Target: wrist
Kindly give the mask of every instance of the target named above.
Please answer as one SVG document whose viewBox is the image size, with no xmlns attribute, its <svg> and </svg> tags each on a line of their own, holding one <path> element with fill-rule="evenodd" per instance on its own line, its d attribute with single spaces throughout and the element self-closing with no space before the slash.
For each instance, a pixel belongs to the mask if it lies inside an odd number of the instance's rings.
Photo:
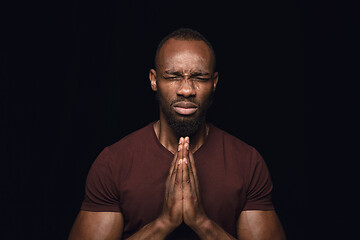
<svg viewBox="0 0 360 240">
<path fill-rule="evenodd" d="M 171 233 L 171 232 L 175 230 L 176 226 L 172 226 L 172 224 L 167 220 L 163 217 L 159 216 L 154 222 L 154 226 L 156 226 L 157 230 L 165 237 Z"/>
<path fill-rule="evenodd" d="M 205 215 L 196 220 L 193 224 L 189 225 L 190 228 L 196 232 L 198 236 L 203 236 L 208 233 L 211 229 L 212 225 L 212 220 L 210 219 Z"/>
</svg>

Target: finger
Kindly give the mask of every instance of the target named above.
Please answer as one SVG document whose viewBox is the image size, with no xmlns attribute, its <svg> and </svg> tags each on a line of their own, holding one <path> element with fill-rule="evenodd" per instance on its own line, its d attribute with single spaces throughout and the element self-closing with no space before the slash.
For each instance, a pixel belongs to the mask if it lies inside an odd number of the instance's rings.
<svg viewBox="0 0 360 240">
<path fill-rule="evenodd" d="M 179 146 L 178 150 L 179 156 L 177 162 L 178 160 L 177 164 L 182 164 L 178 162 L 183 159 L 184 155 L 183 149 L 184 147 L 184 139 L 182 136 L 179 141 Z"/>
<path fill-rule="evenodd" d="M 183 145 L 183 149 L 182 154 L 183 161 L 185 165 L 183 166 L 185 166 L 187 171 L 188 171 L 189 159 L 189 143 L 185 142 Z M 184 169 L 185 171 L 185 168 Z"/>
<path fill-rule="evenodd" d="M 169 176 L 170 178 L 168 182 L 167 189 L 167 195 L 170 196 L 170 194 L 174 194 L 175 192 L 175 188 L 176 186 L 179 182 L 177 174 L 179 166 L 179 161 L 182 157 L 182 145 L 181 143 L 178 147 L 178 152 L 177 152 L 173 162 L 173 167 L 170 176 Z"/>
<path fill-rule="evenodd" d="M 188 156 L 189 160 L 189 164 L 191 171 L 191 173 L 195 176 L 193 177 L 197 177 L 197 173 L 194 159 L 193 155 L 189 150 Z"/>
<path fill-rule="evenodd" d="M 178 157 L 178 152 L 176 152 L 173 159 L 171 163 L 171 165 L 169 169 L 169 174 L 166 181 L 165 192 L 165 196 L 168 197 L 169 193 L 170 185 L 172 176 L 174 173 L 175 167 L 176 165 L 176 161 Z"/>
<path fill-rule="evenodd" d="M 178 164 L 178 161 L 182 158 L 180 150 L 182 145 L 183 139 L 184 138 L 180 138 L 179 143 L 177 150 L 177 153 L 176 151 L 174 159 L 172 163 L 172 167 L 170 171 L 170 174 L 174 174 L 176 169 L 176 164 Z"/>
<path fill-rule="evenodd" d="M 180 149 L 179 154 L 181 157 L 176 164 L 176 171 L 174 179 L 174 187 L 173 185 L 174 195 L 175 199 L 181 200 L 182 198 L 182 164 L 183 158 L 182 160 L 183 153 L 182 155 L 183 149 L 183 145 L 180 145 Z"/>
<path fill-rule="evenodd" d="M 172 178 L 176 171 L 176 165 L 179 159 L 180 144 L 180 142 L 177 150 L 179 151 L 175 152 L 174 157 L 171 163 L 171 165 L 169 169 L 169 173 L 166 183 L 166 196 L 168 193 L 169 187 L 171 182 L 171 178 Z"/>
<path fill-rule="evenodd" d="M 189 153 L 189 173 L 191 181 L 192 186 L 194 187 L 194 191 L 196 192 L 197 196 L 199 196 L 199 184 L 197 174 L 194 158 L 192 153 L 190 151 Z"/>
<path fill-rule="evenodd" d="M 189 155 L 190 147 L 190 141 L 189 137 L 185 137 L 184 142 L 185 140 L 184 146 L 186 149 L 185 155 L 187 158 L 187 160 L 189 160 L 188 153 Z M 186 147 L 185 145 L 186 143 Z"/>
<path fill-rule="evenodd" d="M 182 158 L 182 151 L 183 145 L 179 145 L 178 150 L 177 157 L 174 162 L 174 166 L 172 174 L 172 179 L 174 180 L 176 179 L 176 175 L 178 171 L 179 165 Z"/>
<path fill-rule="evenodd" d="M 188 199 L 191 198 L 193 185 L 192 186 L 191 177 L 189 171 L 189 163 L 187 151 L 188 143 L 185 143 L 184 146 L 184 156 L 182 164 L 182 170 L 183 168 L 182 174 L 183 182 L 182 180 L 183 190 L 183 195 L 184 199 Z"/>
<path fill-rule="evenodd" d="M 178 158 L 178 152 L 176 152 L 172 161 L 171 164 L 169 171 L 169 175 L 171 176 L 174 170 L 177 158 Z"/>
<path fill-rule="evenodd" d="M 183 185 L 184 199 L 190 199 L 195 197 L 197 199 L 198 195 L 196 191 L 196 181 L 193 174 L 191 170 L 190 160 L 190 156 L 191 152 L 189 150 L 189 141 L 186 141 L 184 145 L 184 155 L 185 163 L 183 163 Z"/>
<path fill-rule="evenodd" d="M 179 169 L 179 167 L 181 171 L 180 165 L 182 161 L 183 155 L 183 138 L 180 138 L 178 149 L 177 160 L 176 158 L 174 169 L 173 175 L 174 177 L 173 176 L 174 182 L 176 179 L 176 183 L 179 183 L 179 174 L 178 176 Z"/>
</svg>

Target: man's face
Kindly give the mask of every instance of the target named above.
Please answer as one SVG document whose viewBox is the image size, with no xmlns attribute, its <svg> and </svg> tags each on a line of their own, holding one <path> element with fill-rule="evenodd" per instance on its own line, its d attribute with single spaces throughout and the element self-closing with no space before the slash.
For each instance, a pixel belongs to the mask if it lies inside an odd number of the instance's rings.
<svg viewBox="0 0 360 240">
<path fill-rule="evenodd" d="M 209 48 L 203 41 L 189 41 L 169 39 L 162 47 L 159 53 L 157 61 L 157 70 L 151 70 L 150 73 L 151 86 L 153 90 L 157 92 L 161 113 L 178 136 L 193 136 L 197 131 L 201 124 L 205 119 L 206 113 L 211 104 L 212 96 L 215 90 L 218 79 L 218 73 L 213 73 L 213 57 Z"/>
</svg>

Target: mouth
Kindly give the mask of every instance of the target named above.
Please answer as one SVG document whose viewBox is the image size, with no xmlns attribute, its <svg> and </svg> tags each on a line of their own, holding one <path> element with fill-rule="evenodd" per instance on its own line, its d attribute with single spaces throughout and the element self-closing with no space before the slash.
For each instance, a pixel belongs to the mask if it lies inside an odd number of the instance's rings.
<svg viewBox="0 0 360 240">
<path fill-rule="evenodd" d="M 178 102 L 173 105 L 175 112 L 181 115 L 191 115 L 195 113 L 198 109 L 198 105 L 195 104 L 195 103 L 184 101 L 180 102 Z"/>
</svg>

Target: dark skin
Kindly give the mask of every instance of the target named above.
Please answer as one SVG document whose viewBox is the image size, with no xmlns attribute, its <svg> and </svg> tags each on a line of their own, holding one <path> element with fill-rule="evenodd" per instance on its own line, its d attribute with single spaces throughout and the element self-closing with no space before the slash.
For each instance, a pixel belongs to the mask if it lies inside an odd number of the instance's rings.
<svg viewBox="0 0 360 240">
<path fill-rule="evenodd" d="M 208 218 L 202 206 L 199 185 L 193 153 L 203 144 L 207 135 L 207 126 L 204 120 L 195 135 L 190 139 L 186 136 L 179 138 L 168 124 L 163 113 L 160 108 L 160 121 L 154 125 L 154 130 L 161 144 L 174 154 L 166 183 L 163 209 L 158 218 L 146 225 L 128 239 L 164 239 L 183 222 L 191 228 L 202 239 L 236 239 L 209 218 Z M 218 73 L 213 70 L 213 56 L 207 45 L 201 41 L 185 41 L 170 39 L 161 48 L 157 61 L 157 69 L 151 69 L 149 75 L 152 90 L 158 92 L 163 101 L 169 105 L 176 98 L 192 99 L 199 104 L 198 109 L 191 115 L 174 113 L 177 118 L 196 118 L 201 110 L 201 106 L 205 106 L 210 94 L 215 91 L 218 80 Z M 69 239 L 121 239 L 124 225 L 122 213 L 104 212 L 100 213 L 80 211 L 72 229 Z M 286 238 L 275 211 L 267 211 L 251 210 L 241 212 L 237 222 L 237 239 L 248 240 L 281 240 Z M 176 111 L 170 107 L 170 111 Z"/>
<path fill-rule="evenodd" d="M 213 71 L 213 56 L 208 46 L 203 41 L 181 41 L 169 39 L 163 46 L 159 53 L 157 64 L 157 70 L 151 69 L 149 75 L 152 90 L 158 92 L 168 106 L 174 100 L 180 97 L 194 100 L 199 103 L 200 107 L 207 105 L 208 97 L 215 91 L 218 80 L 218 73 Z M 160 143 L 172 152 L 176 151 L 179 139 L 168 124 L 163 113 L 160 108 L 160 125 L 155 125 L 155 132 L 157 133 Z M 191 149 L 194 152 L 203 144 L 206 136 L 206 124 L 204 120 L 196 135 L 191 138 Z M 197 118 L 200 110 L 189 116 L 184 116 L 177 114 L 178 119 L 191 118 Z"/>
</svg>

